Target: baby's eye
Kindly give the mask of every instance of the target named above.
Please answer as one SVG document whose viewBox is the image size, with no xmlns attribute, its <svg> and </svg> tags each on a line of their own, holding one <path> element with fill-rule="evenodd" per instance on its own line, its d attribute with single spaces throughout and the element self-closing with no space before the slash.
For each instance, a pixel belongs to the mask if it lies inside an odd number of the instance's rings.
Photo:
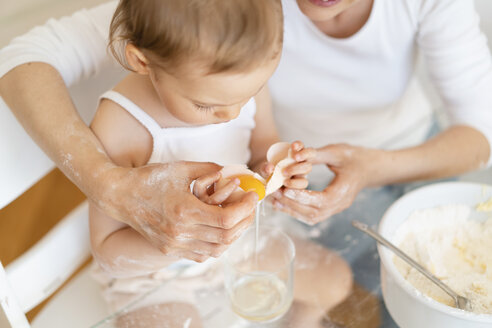
<svg viewBox="0 0 492 328">
<path fill-rule="evenodd" d="M 209 111 L 213 109 L 215 107 L 209 106 L 204 106 L 196 104 L 195 103 L 195 107 L 200 110 L 207 111 Z"/>
</svg>

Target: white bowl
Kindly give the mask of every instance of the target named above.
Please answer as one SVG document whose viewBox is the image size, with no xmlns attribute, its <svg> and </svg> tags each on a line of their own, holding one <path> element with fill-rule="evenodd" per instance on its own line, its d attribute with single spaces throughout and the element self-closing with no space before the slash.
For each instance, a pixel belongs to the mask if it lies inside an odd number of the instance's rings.
<svg viewBox="0 0 492 328">
<path fill-rule="evenodd" d="M 422 328 L 427 327 L 438 328 L 442 327 L 449 328 L 492 328 L 492 315 L 471 313 L 444 305 L 422 294 L 409 283 L 399 272 L 393 262 L 394 254 L 383 246 L 378 245 L 378 250 L 381 260 L 381 282 L 384 301 L 389 312 L 397 324 L 403 328 Z M 399 199 L 386 211 L 379 225 L 379 233 L 391 241 L 397 229 L 409 216 L 415 210 L 450 204 L 463 204 L 474 206 L 478 203 L 486 201 L 492 197 L 492 186 L 473 183 L 455 182 L 447 182 L 429 185 L 410 192 Z"/>
</svg>

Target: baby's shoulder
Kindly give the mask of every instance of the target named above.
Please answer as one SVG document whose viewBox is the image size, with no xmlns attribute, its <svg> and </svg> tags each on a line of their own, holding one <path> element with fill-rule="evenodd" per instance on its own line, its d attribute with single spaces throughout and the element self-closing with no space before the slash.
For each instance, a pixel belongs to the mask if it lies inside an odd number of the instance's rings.
<svg viewBox="0 0 492 328">
<path fill-rule="evenodd" d="M 110 99 L 103 97 L 99 103 L 96 114 L 91 124 L 91 128 L 102 144 L 107 153 L 115 163 L 121 166 L 141 166 L 146 164 L 151 156 L 153 145 L 153 138 L 147 129 L 131 114 L 126 109 L 116 102 Z M 119 90 L 118 94 L 128 97 Z"/>
<path fill-rule="evenodd" d="M 141 75 L 136 73 L 130 73 L 116 85 L 114 86 L 113 90 L 124 96 L 142 109 L 146 111 L 146 110 L 159 104 L 159 100 L 156 94 L 153 90 L 154 88 L 148 76 Z"/>
</svg>

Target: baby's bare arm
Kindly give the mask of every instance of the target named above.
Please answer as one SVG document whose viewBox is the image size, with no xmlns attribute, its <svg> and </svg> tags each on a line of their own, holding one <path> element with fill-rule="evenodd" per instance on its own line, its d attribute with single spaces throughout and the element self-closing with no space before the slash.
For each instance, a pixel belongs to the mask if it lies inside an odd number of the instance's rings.
<svg viewBox="0 0 492 328">
<path fill-rule="evenodd" d="M 267 85 L 255 96 L 256 108 L 255 121 L 256 125 L 252 132 L 250 144 L 251 156 L 249 167 L 253 168 L 253 170 L 258 171 L 259 169 L 258 165 L 259 165 L 266 160 L 266 152 L 271 145 L 279 141 L 272 112 L 272 106 L 269 91 Z"/>
<path fill-rule="evenodd" d="M 102 268 L 113 276 L 120 277 L 128 277 L 137 275 L 141 275 L 156 271 L 174 262 L 178 258 L 165 255 L 152 245 L 135 230 L 129 226 L 115 220 L 97 208 L 95 204 L 91 203 L 89 213 L 90 225 L 91 243 L 93 255 Z"/>
<path fill-rule="evenodd" d="M 148 273 L 159 269 L 173 262 L 176 258 L 165 255 L 143 238 L 141 234 L 129 226 L 112 218 L 99 209 L 95 203 L 91 202 L 90 207 L 90 228 L 92 249 L 95 258 L 105 270 L 116 276 L 130 276 Z M 108 100 L 102 100 L 91 126 L 94 133 L 100 141 L 111 158 L 116 164 L 122 167 L 132 167 L 146 162 L 150 155 L 152 144 L 151 138 L 147 131 L 120 106 Z"/>
<path fill-rule="evenodd" d="M 268 87 L 265 86 L 255 97 L 256 107 L 256 111 L 255 120 L 256 126 L 252 133 L 250 144 L 251 154 L 249 165 L 253 171 L 260 173 L 263 177 L 267 178 L 273 173 L 274 165 L 266 161 L 266 154 L 270 146 L 279 141 L 278 133 L 276 129 L 272 111 L 272 105 Z M 290 166 L 284 170 L 284 176 L 290 178 L 286 180 L 286 186 L 291 188 L 302 189 L 306 188 L 308 184 L 305 175 L 311 171 L 311 164 L 305 162 L 314 156 L 314 150 L 311 148 L 305 148 L 301 142 L 298 141 L 292 144 L 292 150 L 296 158 L 297 163 Z"/>
</svg>

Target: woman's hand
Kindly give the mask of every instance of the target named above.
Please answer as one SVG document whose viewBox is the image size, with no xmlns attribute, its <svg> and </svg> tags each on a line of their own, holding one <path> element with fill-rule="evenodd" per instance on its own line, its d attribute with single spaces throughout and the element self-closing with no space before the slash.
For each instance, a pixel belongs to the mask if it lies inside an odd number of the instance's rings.
<svg viewBox="0 0 492 328">
<path fill-rule="evenodd" d="M 151 244 L 159 249 L 162 253 L 201 262 L 212 256 L 217 257 L 254 221 L 254 211 L 257 201 L 257 195 L 253 193 L 245 194 L 243 198 L 224 207 L 206 204 L 193 195 L 190 190 L 190 185 L 193 180 L 208 174 L 216 174 L 221 167 L 212 163 L 177 162 L 179 163 L 157 164 L 131 169 L 117 167 L 106 177 L 108 188 L 104 202 L 97 202 L 98 206 L 113 217 L 125 218 L 125 222 L 145 237 Z"/>
<path fill-rule="evenodd" d="M 329 145 L 318 149 L 313 164 L 324 164 L 336 174 L 334 180 L 321 192 L 302 190 L 286 189 L 274 194 L 274 206 L 279 209 L 309 224 L 315 224 L 349 207 L 362 188 L 373 186 L 380 186 L 395 183 L 443 178 L 456 175 L 482 167 L 487 163 L 490 155 L 490 146 L 485 136 L 477 130 L 468 126 L 452 126 L 424 143 L 416 146 L 398 150 L 388 151 L 358 147 L 343 144 Z"/>
<path fill-rule="evenodd" d="M 287 178 L 284 183 L 285 187 L 293 189 L 305 189 L 308 185 L 307 174 L 311 173 L 312 167 L 312 162 L 314 162 L 316 157 L 316 150 L 313 148 L 305 148 L 304 144 L 300 141 L 296 141 L 291 144 L 292 157 L 296 162 L 284 168 L 282 172 L 285 177 Z"/>
<path fill-rule="evenodd" d="M 220 170 L 212 173 L 205 175 L 195 180 L 195 183 L 193 187 L 193 193 L 197 198 L 206 203 L 212 205 L 224 205 L 227 200 L 237 189 L 241 181 L 237 178 L 232 179 L 225 184 L 222 188 L 215 189 L 215 184 L 220 180 L 222 176 Z"/>
<path fill-rule="evenodd" d="M 294 189 L 305 189 L 308 185 L 307 175 L 312 171 L 312 163 L 315 159 L 316 155 L 316 150 L 313 148 L 305 148 L 304 144 L 299 141 L 295 141 L 290 145 L 291 149 L 292 157 L 296 162 L 284 168 L 282 172 L 285 178 L 284 185 L 286 187 Z M 265 161 L 257 165 L 255 170 L 267 180 L 273 173 L 275 165 L 266 161 Z"/>
<path fill-rule="evenodd" d="M 381 173 L 378 167 L 378 163 L 384 151 L 369 149 L 342 144 L 324 146 L 316 150 L 316 155 L 312 162 L 314 164 L 325 164 L 334 172 L 335 177 L 331 182 L 323 191 L 299 190 L 288 188 L 279 191 L 273 194 L 274 199 L 273 204 L 275 208 L 295 217 L 304 222 L 310 224 L 316 224 L 339 212 L 343 211 L 351 205 L 356 196 L 364 187 L 372 185 L 377 179 L 377 175 Z"/>
</svg>

